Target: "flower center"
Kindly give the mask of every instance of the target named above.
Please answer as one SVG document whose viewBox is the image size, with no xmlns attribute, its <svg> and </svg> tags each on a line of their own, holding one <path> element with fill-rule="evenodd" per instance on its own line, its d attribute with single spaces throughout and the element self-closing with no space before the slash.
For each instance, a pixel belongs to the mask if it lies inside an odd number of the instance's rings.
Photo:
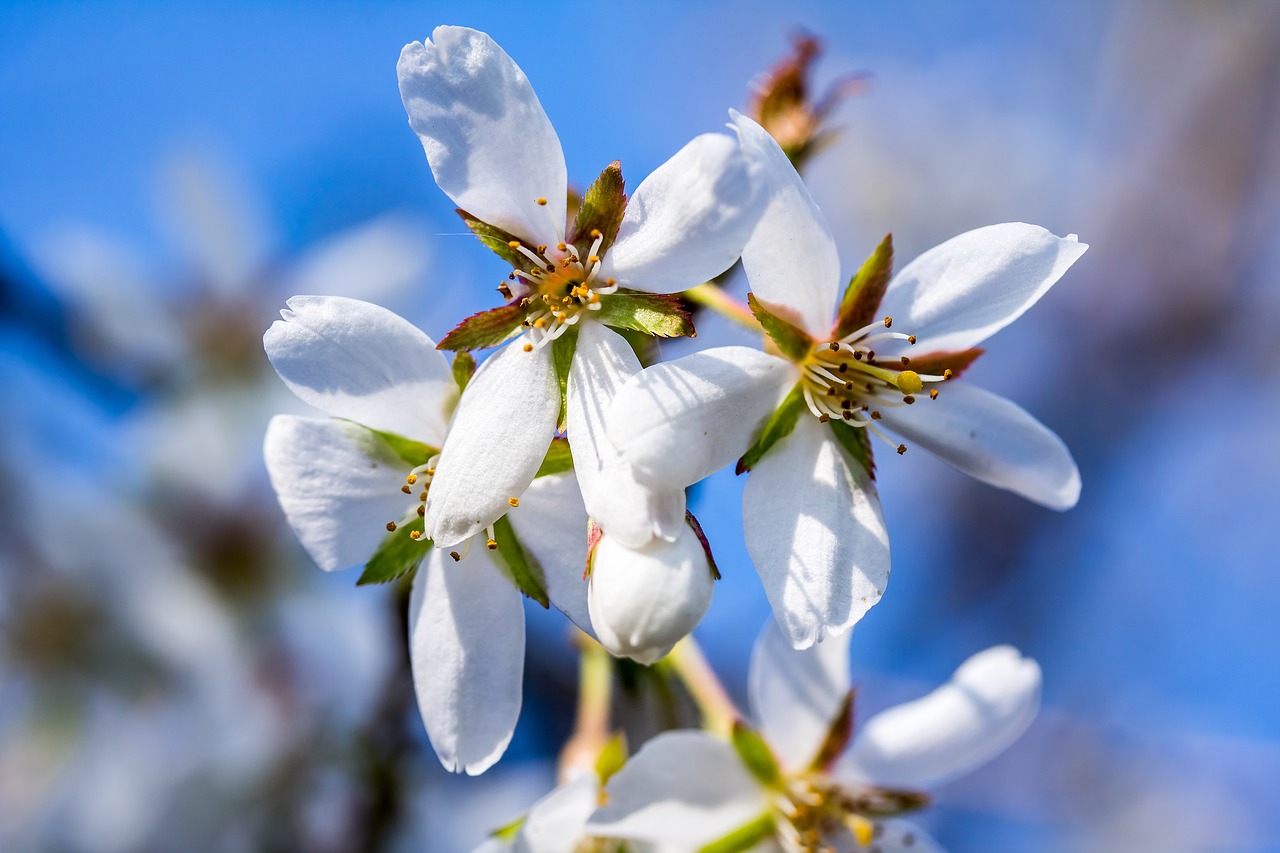
<svg viewBox="0 0 1280 853">
<path fill-rule="evenodd" d="M 582 257 L 574 245 L 562 242 L 553 247 L 542 245 L 531 248 L 518 241 L 511 241 L 509 246 L 532 261 L 529 270 L 516 270 L 508 277 L 517 283 L 517 289 L 509 289 L 511 299 L 518 299 L 531 310 L 524 320 L 532 342 L 526 345 L 527 350 L 539 348 L 556 339 L 581 319 L 583 311 L 596 311 L 601 309 L 600 296 L 616 292 L 618 285 L 615 279 L 600 279 L 602 235 L 598 229 L 591 232 L 593 242 L 586 257 Z"/>
<path fill-rule="evenodd" d="M 779 828 L 790 843 L 790 848 L 808 853 L 832 849 L 832 842 L 847 834 L 852 836 L 861 848 L 870 845 L 875 835 L 875 826 L 872 820 L 863 813 L 859 802 L 834 785 L 823 784 L 812 779 L 792 779 L 780 804 L 783 821 L 778 822 Z"/>
</svg>

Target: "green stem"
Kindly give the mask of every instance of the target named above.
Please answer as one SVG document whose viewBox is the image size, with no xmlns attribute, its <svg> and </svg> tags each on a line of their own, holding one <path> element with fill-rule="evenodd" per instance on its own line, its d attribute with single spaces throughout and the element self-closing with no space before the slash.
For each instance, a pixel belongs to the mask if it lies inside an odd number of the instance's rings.
<svg viewBox="0 0 1280 853">
<path fill-rule="evenodd" d="M 763 331 L 748 307 L 727 294 L 722 288 L 708 283 L 704 283 L 684 291 L 680 295 L 697 304 L 712 310 L 757 333 Z"/>
<path fill-rule="evenodd" d="M 604 648 L 584 634 L 577 637 L 580 650 L 579 681 L 579 693 L 573 734 L 561 750 L 559 764 L 562 777 L 570 767 L 593 769 L 601 751 L 610 739 L 609 727 L 612 698 L 613 671 L 611 658 Z"/>
<path fill-rule="evenodd" d="M 701 650 L 692 636 L 687 636 L 676 645 L 666 659 L 684 684 L 702 714 L 704 728 L 726 737 L 730 735 L 735 721 L 739 720 L 742 716 L 711 668 Z"/>
</svg>

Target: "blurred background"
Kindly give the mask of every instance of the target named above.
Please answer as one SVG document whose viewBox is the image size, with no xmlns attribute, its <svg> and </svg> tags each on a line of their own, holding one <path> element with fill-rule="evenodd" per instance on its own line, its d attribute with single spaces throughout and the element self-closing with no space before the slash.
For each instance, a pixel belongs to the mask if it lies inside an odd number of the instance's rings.
<svg viewBox="0 0 1280 853">
<path fill-rule="evenodd" d="M 571 728 L 577 663 L 563 621 L 532 607 L 524 712 L 508 756 L 483 778 L 449 777 L 429 751 L 405 667 L 403 603 L 396 588 L 355 588 L 354 574 L 325 575 L 309 563 L 285 526 L 261 466 L 261 436 L 271 413 L 299 410 L 263 357 L 260 336 L 292 293 L 340 293 L 388 305 L 439 338 L 467 313 L 494 305 L 504 267 L 467 236 L 433 179 L 400 104 L 394 68 L 400 47 L 446 22 L 486 29 L 525 69 L 562 138 L 571 179 L 582 187 L 615 158 L 633 186 L 695 134 L 717 129 L 801 31 L 823 40 L 816 90 L 853 73 L 866 76 L 828 120 L 841 134 L 811 159 L 806 175 L 852 270 L 892 230 L 900 263 L 965 229 L 1018 219 L 1079 236 L 1093 247 L 1035 309 L 992 340 L 970 378 L 1023 404 L 1065 439 L 1082 468 L 1084 496 L 1075 510 L 1057 515 L 965 478 L 926 454 L 879 455 L 879 484 L 895 555 L 890 592 L 854 632 L 860 717 L 933 688 L 974 651 L 1008 641 L 1039 660 L 1045 671 L 1044 710 L 1030 732 L 998 761 L 942 789 L 921 822 L 952 851 L 1280 851 L 1280 493 L 1280 287 L 1280 5 L 1268 2 L 737 3 L 70 3 L 0 5 L 0 849 L 11 851 L 466 850 L 551 787 L 556 752 Z M 698 486 L 693 500 L 725 575 L 698 636 L 733 693 L 742 698 L 750 645 L 769 610 L 741 543 L 740 481 L 725 471 Z M 698 347 L 750 338 L 714 317 L 701 318 Z"/>
</svg>

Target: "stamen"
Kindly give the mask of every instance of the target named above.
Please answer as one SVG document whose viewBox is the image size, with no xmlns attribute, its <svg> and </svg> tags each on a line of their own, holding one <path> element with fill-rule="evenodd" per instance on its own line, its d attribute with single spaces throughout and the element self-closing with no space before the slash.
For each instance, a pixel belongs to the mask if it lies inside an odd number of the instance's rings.
<svg viewBox="0 0 1280 853">
<path fill-rule="evenodd" d="M 514 508 L 519 506 L 519 499 L 516 497 L 512 497 L 508 498 L 508 505 Z"/>
<path fill-rule="evenodd" d="M 395 521 L 391 521 L 386 523 L 386 530 L 389 532 L 393 532 L 397 529 L 397 525 Z"/>
<path fill-rule="evenodd" d="M 425 504 L 420 504 L 417 508 L 416 512 L 419 517 L 425 517 Z"/>
<path fill-rule="evenodd" d="M 423 535 L 421 531 L 415 530 L 410 530 L 410 538 L 416 541 L 420 539 Z"/>
<path fill-rule="evenodd" d="M 412 494 L 412 490 L 410 486 L 406 484 L 401 487 L 401 491 L 406 494 Z"/>
<path fill-rule="evenodd" d="M 460 562 L 462 556 L 455 550 L 449 552 L 449 556 L 456 562 Z"/>
<path fill-rule="evenodd" d="M 416 474 L 410 473 L 406 478 L 406 484 L 411 485 L 415 484 L 417 480 Z"/>
<path fill-rule="evenodd" d="M 939 392 L 936 388 L 929 391 L 929 395 L 930 399 L 936 400 L 939 396 Z"/>
<path fill-rule="evenodd" d="M 547 199 L 544 197 L 540 197 L 536 199 L 536 203 L 540 206 L 547 206 Z"/>
</svg>

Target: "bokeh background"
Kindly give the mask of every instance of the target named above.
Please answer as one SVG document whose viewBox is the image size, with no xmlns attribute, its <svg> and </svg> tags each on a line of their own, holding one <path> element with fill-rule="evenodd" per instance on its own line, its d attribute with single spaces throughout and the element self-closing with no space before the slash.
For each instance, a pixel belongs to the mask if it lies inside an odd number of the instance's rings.
<svg viewBox="0 0 1280 853">
<path fill-rule="evenodd" d="M 633 185 L 695 134 L 716 129 L 802 28 L 826 42 L 817 83 L 865 71 L 866 89 L 832 117 L 843 133 L 806 172 L 852 270 L 888 230 L 903 261 L 970 227 L 1018 219 L 1077 234 L 1093 247 L 1033 311 L 993 339 L 971 378 L 1017 400 L 1065 438 L 1081 466 L 1085 492 L 1077 509 L 1057 515 L 966 479 L 924 453 L 881 454 L 879 481 L 895 555 L 889 594 L 855 630 L 853 653 L 861 716 L 929 690 L 973 651 L 1011 641 L 1045 667 L 1044 710 L 1030 732 L 1001 759 L 943 789 L 922 822 L 953 851 L 1280 851 L 1280 348 L 1280 5 L 1271 2 L 791 3 L 42 3 L 0 5 L 0 846 L 5 851 L 466 850 L 552 785 L 555 754 L 571 726 L 576 664 L 564 623 L 532 608 L 524 714 L 508 756 L 483 778 L 449 777 L 433 758 L 411 701 L 399 593 L 314 569 L 284 527 L 259 458 L 269 414 L 299 409 L 266 365 L 259 337 L 292 293 L 339 293 L 387 304 L 438 338 L 465 314 L 492 305 L 503 268 L 463 232 L 405 121 L 393 71 L 400 46 L 447 22 L 488 30 L 527 72 L 562 138 L 571 178 L 582 185 L 616 158 Z M 694 502 L 725 574 L 698 636 L 733 693 L 742 697 L 750 643 L 769 611 L 741 544 L 740 481 L 725 471 L 698 487 Z M 724 322 L 704 317 L 699 346 L 747 338 Z"/>
</svg>

